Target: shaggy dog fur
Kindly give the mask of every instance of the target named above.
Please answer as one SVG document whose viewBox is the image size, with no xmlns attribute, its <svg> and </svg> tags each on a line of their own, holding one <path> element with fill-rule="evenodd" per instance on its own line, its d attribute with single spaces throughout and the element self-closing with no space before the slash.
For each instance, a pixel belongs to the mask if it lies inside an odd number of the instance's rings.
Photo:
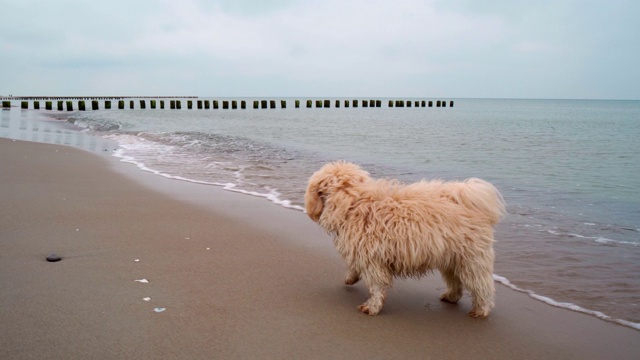
<svg viewBox="0 0 640 360">
<path fill-rule="evenodd" d="M 386 289 L 392 285 L 393 278 L 421 277 L 436 268 L 440 271 L 449 289 L 439 297 L 444 302 L 457 303 L 466 287 L 473 297 L 470 317 L 486 317 L 494 306 L 493 251 L 493 227 L 505 215 L 505 204 L 498 190 L 487 182 L 474 178 L 461 182 L 422 181 L 408 185 L 393 180 L 373 179 L 357 165 L 341 161 L 327 164 L 311 176 L 305 195 L 305 206 L 308 216 L 334 237 L 334 244 L 349 268 L 344 282 L 350 286 L 363 278 L 371 297 L 357 308 L 363 313 L 376 316 L 382 308 L 386 297 Z"/>
</svg>

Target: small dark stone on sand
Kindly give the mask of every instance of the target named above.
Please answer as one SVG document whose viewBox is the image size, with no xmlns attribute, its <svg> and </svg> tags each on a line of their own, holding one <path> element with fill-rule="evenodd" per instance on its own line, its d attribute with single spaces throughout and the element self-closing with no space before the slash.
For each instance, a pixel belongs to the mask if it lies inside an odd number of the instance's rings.
<svg viewBox="0 0 640 360">
<path fill-rule="evenodd" d="M 61 260 L 61 257 L 57 255 L 54 253 L 53 253 L 46 257 L 46 260 L 49 262 L 56 262 Z"/>
</svg>

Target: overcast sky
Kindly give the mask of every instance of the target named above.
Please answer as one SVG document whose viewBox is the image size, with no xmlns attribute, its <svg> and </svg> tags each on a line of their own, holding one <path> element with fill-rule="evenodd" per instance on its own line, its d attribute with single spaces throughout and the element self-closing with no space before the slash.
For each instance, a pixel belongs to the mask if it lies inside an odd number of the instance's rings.
<svg viewBox="0 0 640 360">
<path fill-rule="evenodd" d="M 342 97 L 556 98 L 640 99 L 640 0 L 537 0 L 533 1 L 419 0 L 189 0 L 163 1 L 141 0 L 0 0 L 0 95 L 149 95 Z"/>
</svg>

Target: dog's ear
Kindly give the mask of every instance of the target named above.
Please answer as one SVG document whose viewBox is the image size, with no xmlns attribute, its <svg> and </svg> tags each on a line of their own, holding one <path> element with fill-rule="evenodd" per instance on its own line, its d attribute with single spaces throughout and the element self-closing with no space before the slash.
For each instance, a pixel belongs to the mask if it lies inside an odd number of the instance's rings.
<svg viewBox="0 0 640 360">
<path fill-rule="evenodd" d="M 316 183 L 311 183 L 308 187 L 305 193 L 304 200 L 305 198 L 305 207 L 307 214 L 314 222 L 318 222 L 319 219 L 324 207 L 324 203 L 321 197 L 318 184 Z"/>
</svg>

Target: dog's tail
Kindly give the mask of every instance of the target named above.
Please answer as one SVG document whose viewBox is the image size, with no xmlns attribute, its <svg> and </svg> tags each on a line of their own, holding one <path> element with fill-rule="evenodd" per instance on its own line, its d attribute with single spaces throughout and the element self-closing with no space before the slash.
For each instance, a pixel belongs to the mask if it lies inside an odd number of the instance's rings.
<svg viewBox="0 0 640 360">
<path fill-rule="evenodd" d="M 466 206 L 479 212 L 488 217 L 492 225 L 496 224 L 503 218 L 506 213 L 505 204 L 504 200 L 502 196 L 495 186 L 481 179 L 475 178 L 470 178 L 465 181 L 466 186 L 462 187 L 459 193 L 459 200 Z"/>
</svg>

